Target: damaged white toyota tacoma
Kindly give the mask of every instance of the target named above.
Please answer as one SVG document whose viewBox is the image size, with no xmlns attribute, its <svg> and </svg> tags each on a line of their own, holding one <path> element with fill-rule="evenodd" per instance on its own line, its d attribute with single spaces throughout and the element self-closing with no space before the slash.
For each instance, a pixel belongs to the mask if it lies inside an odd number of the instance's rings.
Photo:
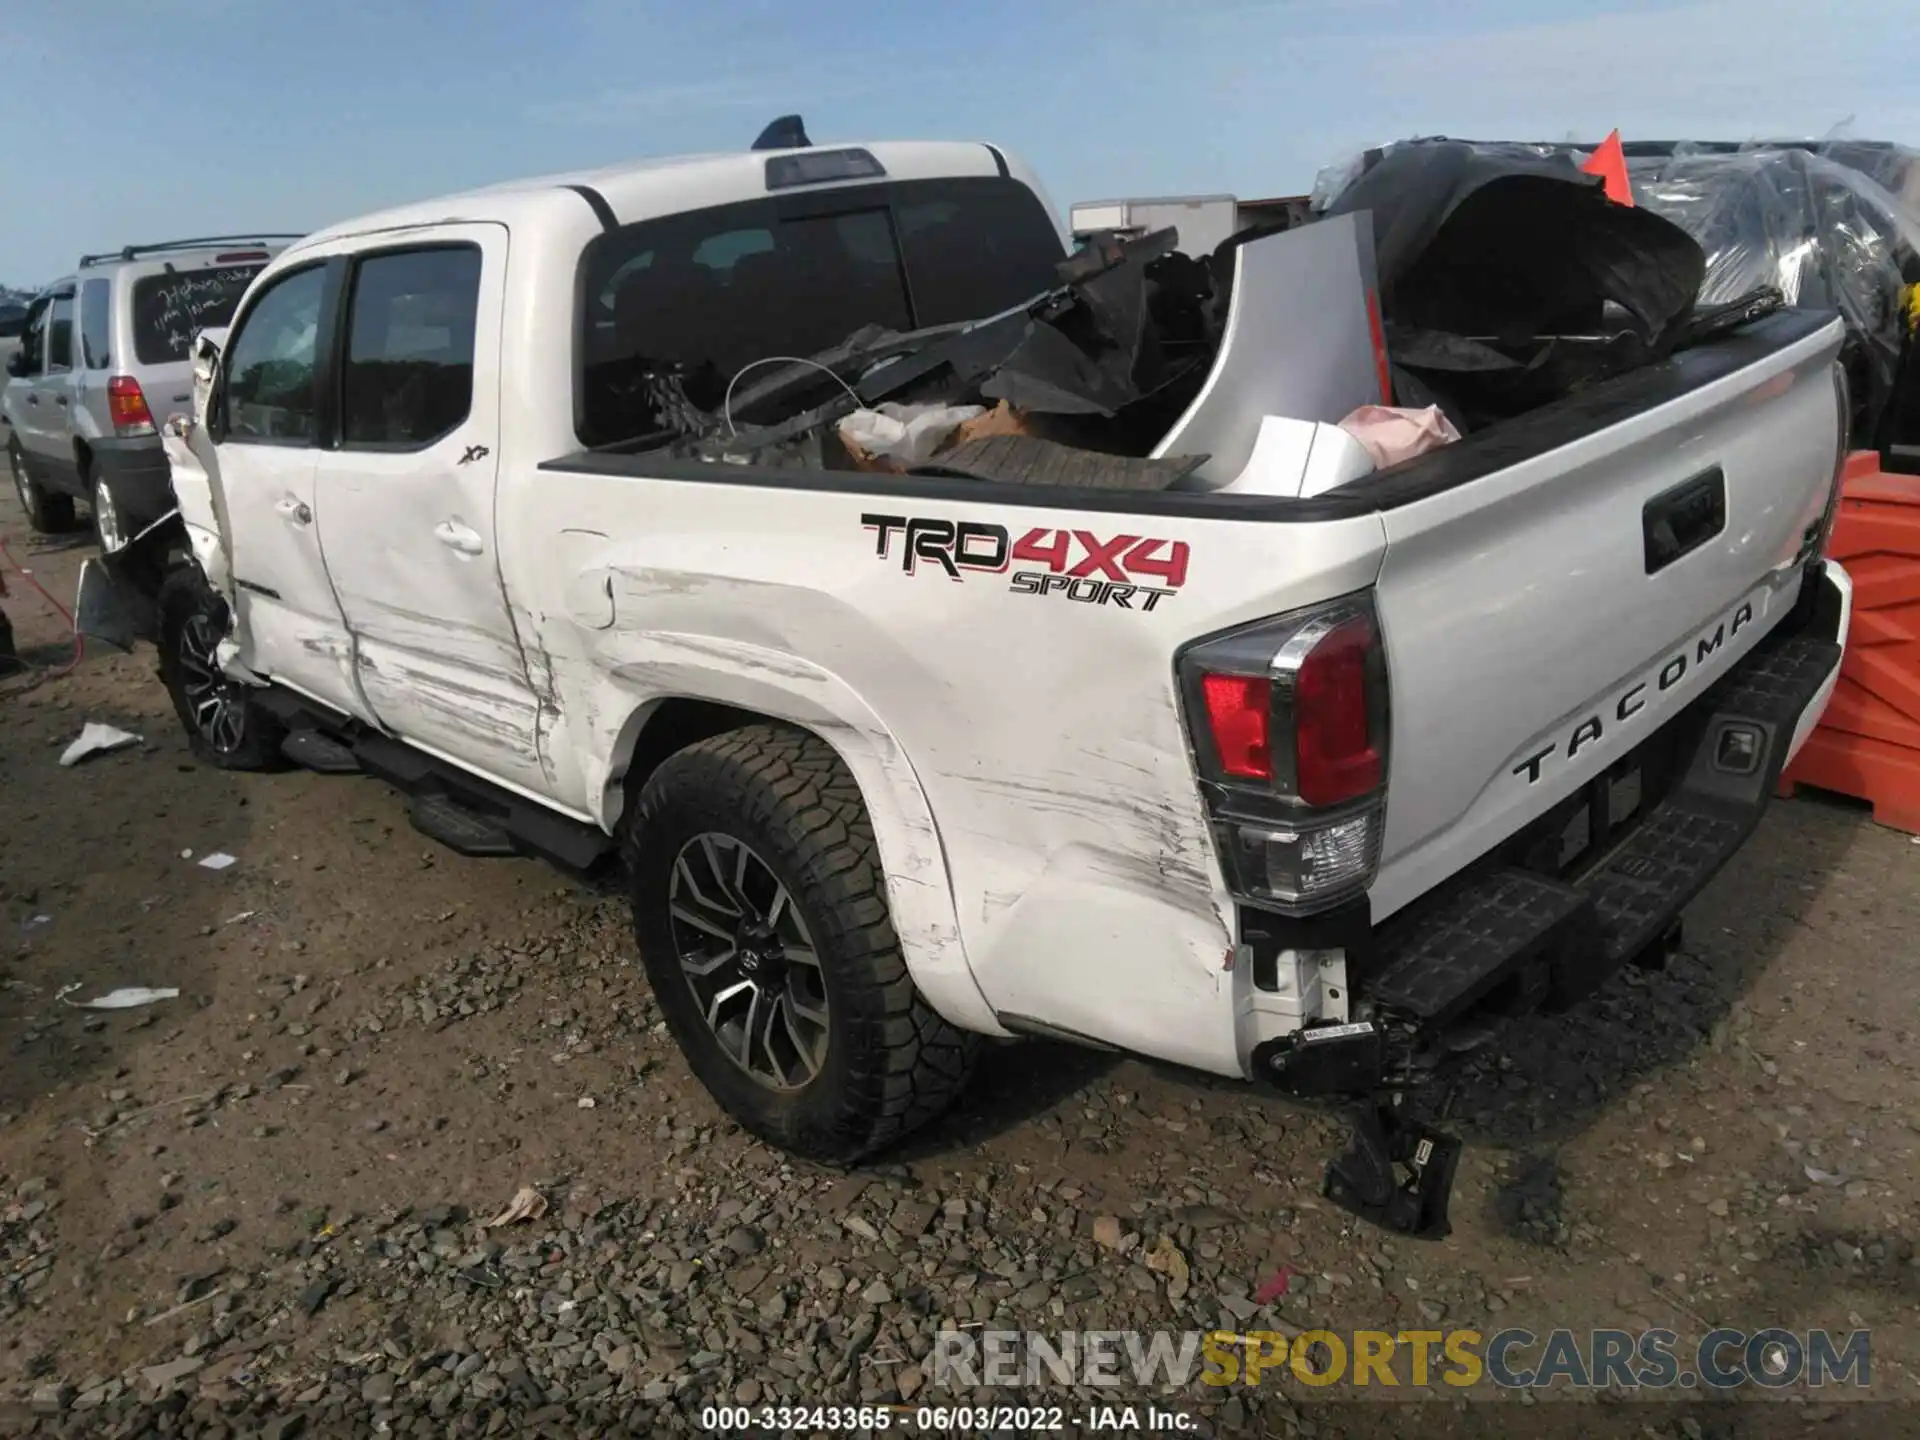
<svg viewBox="0 0 1920 1440">
<path fill-rule="evenodd" d="M 1338 422 L 1357 407 L 1432 398 L 1398 354 L 1433 350 L 1437 329 L 1360 210 L 1187 258 L 1158 236 L 1072 254 L 1030 171 L 991 145 L 917 143 L 759 150 L 530 181 L 374 214 L 294 243 L 252 283 L 228 332 L 203 336 L 201 401 L 169 426 L 179 516 L 82 578 L 85 628 L 157 643 L 162 675 L 198 753 L 220 767 L 365 772 L 409 792 L 418 828 L 467 854 L 535 854 L 576 870 L 625 859 L 641 960 L 689 1064 L 729 1113 L 778 1146 L 845 1163 L 936 1117 L 964 1082 L 982 1037 L 1061 1037 L 1286 1089 L 1368 1102 L 1327 1193 L 1409 1234 L 1441 1234 L 1456 1143 L 1420 1124 L 1403 1100 L 1461 1025 L 1581 998 L 1621 964 L 1659 956 L 1686 904 L 1752 832 L 1784 765 L 1826 706 L 1849 622 L 1850 581 L 1823 553 L 1845 442 L 1840 320 L 1759 300 L 1730 315 L 1606 294 L 1577 297 L 1634 352 L 1549 395 L 1447 403 L 1462 438 L 1380 467 Z M 1606 204 L 1576 175 L 1573 204 Z"/>
</svg>

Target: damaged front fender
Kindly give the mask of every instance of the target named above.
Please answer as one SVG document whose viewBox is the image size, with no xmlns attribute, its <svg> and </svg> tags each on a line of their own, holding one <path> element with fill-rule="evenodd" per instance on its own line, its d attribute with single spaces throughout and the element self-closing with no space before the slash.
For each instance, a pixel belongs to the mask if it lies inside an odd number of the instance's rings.
<svg viewBox="0 0 1920 1440">
<path fill-rule="evenodd" d="M 152 603 L 132 594 L 110 573 L 103 558 L 88 558 L 82 563 L 73 610 L 75 633 L 128 653 L 152 624 L 152 616 L 142 614 Z"/>
</svg>

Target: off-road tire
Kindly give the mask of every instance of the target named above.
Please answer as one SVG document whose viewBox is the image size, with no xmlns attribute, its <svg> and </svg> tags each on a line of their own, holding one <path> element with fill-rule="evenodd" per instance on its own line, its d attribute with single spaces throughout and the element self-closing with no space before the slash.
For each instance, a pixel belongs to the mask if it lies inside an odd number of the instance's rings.
<svg viewBox="0 0 1920 1440">
<path fill-rule="evenodd" d="M 159 672 L 196 757 L 216 768 L 239 771 L 273 771 L 289 767 L 280 749 L 285 733 L 280 721 L 247 695 L 240 682 L 228 682 L 230 703 L 237 707 L 239 730 L 237 743 L 215 743 L 195 717 L 195 698 L 190 692 L 192 670 L 187 631 L 198 617 L 215 636 L 226 633 L 227 604 L 196 568 L 182 566 L 166 578 L 157 598 Z"/>
<path fill-rule="evenodd" d="M 694 1072 L 724 1109 L 749 1131 L 777 1147 L 811 1159 L 846 1165 L 897 1142 L 944 1112 L 969 1080 L 980 1039 L 947 1023 L 922 998 L 911 979 L 889 913 L 875 838 L 856 782 L 835 751 L 818 737 L 797 729 L 759 724 L 702 741 L 670 757 L 649 778 L 622 829 L 638 948 L 663 1015 Z M 818 1072 L 798 1089 L 776 1090 L 756 1081 L 729 1056 L 708 1024 L 681 964 L 668 905 L 673 868 L 683 846 L 702 833 L 729 836 L 750 846 L 784 886 L 820 956 L 828 1003 L 827 1044 Z"/>
<path fill-rule="evenodd" d="M 75 508 L 72 496 L 50 492 L 27 474 L 18 439 L 9 439 L 8 454 L 10 481 L 23 505 L 30 528 L 37 533 L 48 534 L 67 533 L 75 528 Z"/>
</svg>

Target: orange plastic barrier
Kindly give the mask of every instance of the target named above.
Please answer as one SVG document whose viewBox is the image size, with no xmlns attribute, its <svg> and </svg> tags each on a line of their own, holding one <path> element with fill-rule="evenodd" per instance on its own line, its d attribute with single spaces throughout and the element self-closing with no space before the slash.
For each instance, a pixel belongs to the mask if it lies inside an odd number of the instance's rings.
<svg viewBox="0 0 1920 1440">
<path fill-rule="evenodd" d="M 1920 834 L 1920 476 L 1882 474 L 1876 452 L 1859 452 L 1849 458 L 1829 554 L 1845 565 L 1855 584 L 1850 635 L 1837 687 L 1822 721 L 1782 780 L 1783 794 L 1804 784 L 1870 801 L 1877 823 Z"/>
</svg>

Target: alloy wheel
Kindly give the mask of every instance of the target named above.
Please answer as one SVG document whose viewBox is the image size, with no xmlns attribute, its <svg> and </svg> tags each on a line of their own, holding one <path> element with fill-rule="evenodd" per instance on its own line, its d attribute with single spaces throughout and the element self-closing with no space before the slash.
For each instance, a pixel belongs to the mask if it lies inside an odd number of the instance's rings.
<svg viewBox="0 0 1920 1440">
<path fill-rule="evenodd" d="M 675 858 L 669 888 L 669 911 L 677 958 L 703 1017 L 724 1053 L 756 1082 L 776 1090 L 801 1089 L 818 1074 L 827 1056 L 828 1000 L 821 960 L 791 896 L 764 859 L 747 844 L 732 836 L 707 831 L 686 842 Z"/>
<path fill-rule="evenodd" d="M 103 552 L 114 553 L 123 548 L 126 541 L 122 515 L 109 487 L 102 479 L 94 484 L 92 503 L 96 529 Z"/>
<path fill-rule="evenodd" d="M 215 654 L 219 638 L 212 614 L 200 609 L 187 619 L 181 630 L 178 651 L 181 687 L 195 726 L 203 740 L 220 754 L 233 754 L 244 742 L 244 702 L 235 683 L 221 672 Z"/>
</svg>

